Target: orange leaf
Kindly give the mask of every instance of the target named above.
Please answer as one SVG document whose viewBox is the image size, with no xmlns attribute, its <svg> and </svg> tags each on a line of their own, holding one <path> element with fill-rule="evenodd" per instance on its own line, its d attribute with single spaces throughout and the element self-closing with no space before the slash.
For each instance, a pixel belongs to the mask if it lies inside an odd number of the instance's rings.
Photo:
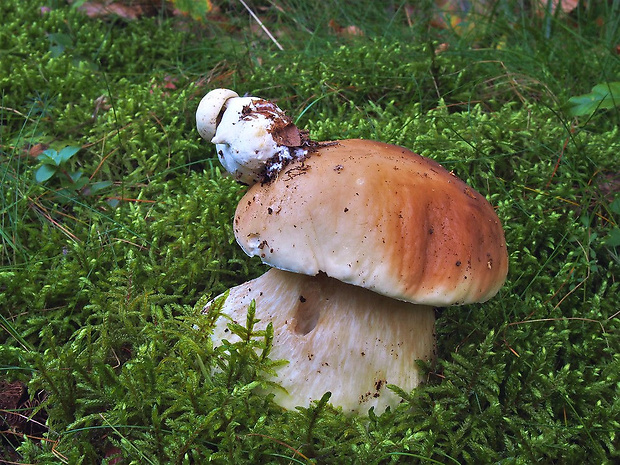
<svg viewBox="0 0 620 465">
<path fill-rule="evenodd" d="M 328 24 L 328 26 L 336 35 L 349 37 L 356 36 L 363 36 L 364 32 L 358 27 L 354 25 L 350 25 L 345 27 L 341 26 L 333 19 L 331 19 Z"/>
<path fill-rule="evenodd" d="M 542 11 L 543 12 L 547 10 L 549 2 L 550 1 L 551 5 L 551 9 L 550 13 L 555 15 L 558 5 L 563 13 L 569 13 L 578 7 L 579 0 L 538 0 L 538 4 Z"/>
</svg>

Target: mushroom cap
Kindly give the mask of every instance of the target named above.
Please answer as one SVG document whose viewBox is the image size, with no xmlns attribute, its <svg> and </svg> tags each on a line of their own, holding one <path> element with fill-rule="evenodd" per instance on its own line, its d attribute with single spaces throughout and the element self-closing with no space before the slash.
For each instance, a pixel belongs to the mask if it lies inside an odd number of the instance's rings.
<svg viewBox="0 0 620 465">
<path fill-rule="evenodd" d="M 227 328 L 229 319 L 244 326 L 248 307 L 252 300 L 256 301 L 255 331 L 264 330 L 271 321 L 274 332 L 270 360 L 288 360 L 288 364 L 277 368 L 275 377 L 270 379 L 285 389 L 269 389 L 274 395 L 275 402 L 288 410 L 300 405 L 306 407 L 313 401 L 319 400 L 327 390 L 331 392 L 330 404 L 342 407 L 344 412 L 365 414 L 371 406 L 381 413 L 389 406 L 394 407 L 403 399 L 386 386 L 393 384 L 408 392 L 425 380 L 416 363 L 418 359 L 430 361 L 434 358 L 434 311 L 432 307 L 411 304 L 385 297 L 362 288 L 346 284 L 322 274 L 316 277 L 271 269 L 260 277 L 232 288 L 220 311 L 228 318 L 217 318 L 212 340 L 236 342 L 240 339 Z M 206 305 L 204 312 L 208 313 L 211 304 Z"/>
<path fill-rule="evenodd" d="M 368 140 L 344 140 L 336 143 L 324 144 L 304 160 L 290 164 L 270 183 L 253 185 L 241 200 L 235 213 L 234 230 L 238 243 L 249 256 L 257 256 L 272 267 L 313 276 L 322 272 L 343 282 L 363 287 L 383 295 L 409 302 L 435 306 L 458 305 L 484 301 L 495 295 L 505 280 L 508 268 L 507 251 L 502 226 L 493 208 L 484 197 L 437 163 L 401 147 Z"/>
<path fill-rule="evenodd" d="M 218 120 L 224 109 L 229 99 L 239 97 L 237 93 L 231 90 L 222 88 L 218 88 L 209 92 L 201 99 L 196 112 L 196 121 L 197 129 L 201 137 L 209 141 L 213 138 L 216 132 Z"/>
</svg>

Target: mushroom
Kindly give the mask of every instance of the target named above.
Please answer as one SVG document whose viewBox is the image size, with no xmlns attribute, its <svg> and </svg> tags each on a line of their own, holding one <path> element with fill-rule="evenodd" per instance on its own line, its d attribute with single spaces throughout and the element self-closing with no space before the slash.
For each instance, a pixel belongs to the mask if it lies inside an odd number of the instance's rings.
<svg viewBox="0 0 620 465">
<path fill-rule="evenodd" d="M 408 392 L 424 381 L 415 360 L 432 360 L 435 352 L 434 307 L 483 302 L 495 295 L 505 280 L 508 267 L 506 246 L 500 221 L 486 199 L 434 161 L 397 146 L 366 140 L 344 140 L 330 143 L 305 143 L 303 155 L 288 161 L 274 173 L 262 167 L 249 176 L 257 180 L 240 201 L 233 220 L 236 240 L 248 256 L 257 256 L 272 268 L 260 277 L 232 289 L 221 310 L 230 320 L 243 322 L 250 301 L 256 301 L 257 329 L 264 329 L 270 321 L 275 329 L 271 358 L 288 360 L 288 365 L 280 367 L 274 380 L 284 389 L 273 389 L 275 402 L 286 408 L 306 406 L 330 390 L 330 402 L 348 412 L 363 413 L 372 407 L 380 412 L 402 400 L 388 385 L 393 384 Z M 229 332 L 226 318 L 218 319 L 213 335 L 214 341 L 236 338 Z M 229 101 L 215 135 L 229 133 L 221 127 L 233 102 Z M 278 123 L 268 119 L 267 133 Z"/>
<path fill-rule="evenodd" d="M 307 144 L 307 133 L 298 130 L 289 117 L 275 104 L 256 97 L 240 97 L 233 91 L 226 89 L 215 89 L 204 96 L 199 104 L 196 114 L 197 129 L 202 137 L 216 145 L 217 156 L 225 169 L 239 181 L 249 185 L 273 176 L 292 160 L 304 158 L 308 152 L 302 146 Z"/>
</svg>

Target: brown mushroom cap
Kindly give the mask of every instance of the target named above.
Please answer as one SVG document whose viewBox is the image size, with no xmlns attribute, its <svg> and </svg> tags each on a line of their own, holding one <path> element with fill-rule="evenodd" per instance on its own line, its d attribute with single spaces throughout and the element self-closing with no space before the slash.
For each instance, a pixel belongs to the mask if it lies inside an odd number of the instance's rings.
<svg viewBox="0 0 620 465">
<path fill-rule="evenodd" d="M 507 251 L 502 226 L 492 207 L 485 198 L 437 163 L 401 147 L 368 140 L 345 140 L 331 145 L 325 144 L 305 160 L 290 164 L 271 183 L 253 185 L 240 202 L 235 214 L 234 229 L 238 243 L 249 256 L 261 256 L 263 262 L 280 269 L 313 276 L 321 271 L 338 280 L 366 288 L 383 295 L 410 302 L 436 306 L 482 302 L 494 296 L 505 280 L 508 267 Z"/>
</svg>

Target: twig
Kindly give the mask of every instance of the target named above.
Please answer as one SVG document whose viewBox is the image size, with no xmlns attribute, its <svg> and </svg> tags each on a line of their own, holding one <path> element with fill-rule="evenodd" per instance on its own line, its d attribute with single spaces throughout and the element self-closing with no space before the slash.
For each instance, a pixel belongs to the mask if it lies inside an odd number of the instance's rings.
<svg viewBox="0 0 620 465">
<path fill-rule="evenodd" d="M 260 19 L 257 16 L 249 7 L 245 2 L 244 0 L 239 0 L 240 2 L 246 9 L 253 18 L 260 26 L 263 30 L 265 32 L 278 48 L 279 50 L 283 51 L 284 49 L 270 32 L 264 25 Z"/>
<path fill-rule="evenodd" d="M 28 115 L 24 114 L 17 110 L 9 107 L 1 106 L 0 105 L 0 110 L 4 110 L 12 112 L 32 122 L 36 121 Z"/>
<path fill-rule="evenodd" d="M 118 238 L 112 238 L 115 240 L 119 242 L 127 243 L 128 244 L 136 247 L 141 250 L 145 250 L 148 248 L 144 246 L 143 246 L 127 240 Z"/>
</svg>

